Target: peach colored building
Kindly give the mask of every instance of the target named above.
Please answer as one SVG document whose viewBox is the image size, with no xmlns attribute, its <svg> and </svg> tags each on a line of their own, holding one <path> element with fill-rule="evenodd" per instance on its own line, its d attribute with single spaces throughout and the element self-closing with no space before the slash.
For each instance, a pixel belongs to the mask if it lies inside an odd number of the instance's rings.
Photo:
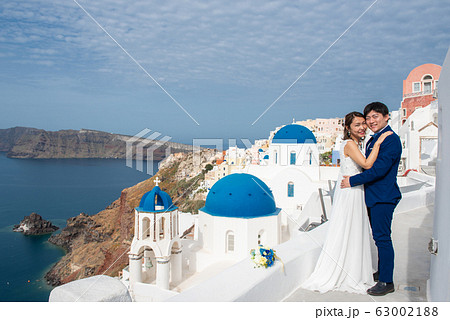
<svg viewBox="0 0 450 320">
<path fill-rule="evenodd" d="M 334 134 L 343 132 L 343 128 L 344 118 L 318 118 L 313 120 L 311 119 L 300 121 L 294 121 L 293 123 L 305 126 L 309 129 L 314 133 L 325 134 Z"/>
<path fill-rule="evenodd" d="M 297 121 L 293 123 L 297 124 L 302 125 L 306 127 L 311 130 L 314 134 L 317 140 L 317 144 L 319 152 L 322 153 L 327 152 L 331 150 L 338 136 L 342 136 L 343 132 L 344 126 L 343 127 L 344 119 L 342 118 L 318 118 L 314 120 L 310 119 L 302 121 Z"/>
<path fill-rule="evenodd" d="M 316 119 L 315 128 L 315 132 L 319 133 L 330 134 L 336 134 L 343 133 L 343 128 L 344 119 L 342 118 L 331 118 L 327 119 L 323 118 L 318 118 Z"/>
<path fill-rule="evenodd" d="M 429 105 L 432 101 L 436 100 L 436 93 L 438 86 L 438 82 L 441 69 L 441 66 L 429 63 L 421 65 L 413 69 L 409 74 L 406 80 L 403 81 L 403 98 L 401 104 L 401 123 L 403 124 L 406 120 L 417 108 L 421 108 Z"/>
</svg>

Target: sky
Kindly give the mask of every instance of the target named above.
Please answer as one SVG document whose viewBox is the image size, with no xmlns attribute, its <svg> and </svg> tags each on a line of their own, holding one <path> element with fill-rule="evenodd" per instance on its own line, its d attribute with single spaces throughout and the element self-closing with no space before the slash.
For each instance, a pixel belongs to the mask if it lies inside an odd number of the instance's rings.
<svg viewBox="0 0 450 320">
<path fill-rule="evenodd" d="M 371 101 L 383 101 L 392 111 L 400 108 L 403 81 L 412 69 L 424 63 L 442 64 L 450 44 L 450 1 L 383 0 L 317 1 L 312 0 L 292 1 L 219 1 L 213 0 L 191 1 L 47 0 L 7 1 L 0 2 L 0 128 L 24 126 L 53 130 L 84 128 L 133 135 L 147 128 L 170 137 L 173 142 L 192 143 L 192 139 L 266 139 L 270 131 L 295 119 L 343 117 L 346 113 L 356 110 L 360 111 Z"/>
</svg>

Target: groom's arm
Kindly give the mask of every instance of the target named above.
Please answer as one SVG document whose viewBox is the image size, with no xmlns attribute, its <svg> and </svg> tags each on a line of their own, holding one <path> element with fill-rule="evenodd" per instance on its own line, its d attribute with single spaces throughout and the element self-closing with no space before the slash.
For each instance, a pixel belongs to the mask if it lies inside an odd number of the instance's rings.
<svg viewBox="0 0 450 320">
<path fill-rule="evenodd" d="M 349 178 L 349 183 L 351 187 L 372 182 L 380 179 L 384 177 L 388 172 L 401 152 L 401 145 L 398 140 L 399 138 L 395 135 L 391 135 L 385 139 L 381 146 L 379 154 L 375 162 L 371 168 L 359 174 L 353 176 Z"/>
</svg>

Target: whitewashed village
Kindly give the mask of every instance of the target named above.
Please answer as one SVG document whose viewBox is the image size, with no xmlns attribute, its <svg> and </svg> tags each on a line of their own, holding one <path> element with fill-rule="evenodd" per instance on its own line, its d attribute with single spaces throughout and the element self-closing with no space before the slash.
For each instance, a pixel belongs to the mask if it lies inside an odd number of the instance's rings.
<svg viewBox="0 0 450 320">
<path fill-rule="evenodd" d="M 156 186 L 142 197 L 139 207 L 135 208 L 135 234 L 128 254 L 129 264 L 118 278 L 100 276 L 74 281 L 54 289 L 50 296 L 50 301 L 70 301 L 71 297 L 80 301 L 313 301 L 336 299 L 340 301 L 366 301 L 364 296 L 341 293 L 319 294 L 299 289 L 300 284 L 312 273 L 326 235 L 339 169 L 339 151 L 343 130 L 343 118 L 295 120 L 269 131 L 267 139 L 258 140 L 246 147 L 230 146 L 227 150 L 218 152 L 200 187 L 205 193 L 205 204 L 198 214 L 180 212 L 168 194 L 158 186 L 159 180 L 155 180 Z M 394 245 L 399 248 L 395 266 L 397 289 L 395 294 L 379 301 L 431 301 L 434 293 L 437 298 L 442 290 L 438 288 L 433 291 L 433 280 L 430 274 L 430 259 L 433 254 L 432 219 L 435 201 L 436 167 L 438 156 L 438 134 L 440 123 L 439 81 L 442 67 L 431 63 L 414 67 L 404 80 L 402 101 L 396 106 L 391 106 L 390 125 L 400 137 L 403 149 L 398 178 L 403 198 L 395 210 L 394 225 Z M 259 245 L 269 246 L 275 250 L 280 259 L 270 268 L 255 268 L 248 253 Z M 412 266 L 412 256 L 417 257 L 417 265 Z"/>
</svg>

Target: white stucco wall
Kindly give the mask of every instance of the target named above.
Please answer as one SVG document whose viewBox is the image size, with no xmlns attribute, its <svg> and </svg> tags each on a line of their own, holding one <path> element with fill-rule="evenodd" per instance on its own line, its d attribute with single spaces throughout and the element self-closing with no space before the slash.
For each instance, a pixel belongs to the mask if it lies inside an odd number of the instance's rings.
<svg viewBox="0 0 450 320">
<path fill-rule="evenodd" d="M 79 280 L 73 281 L 55 288 L 50 292 L 49 302 L 131 302 L 131 297 L 125 285 L 120 280 L 104 275 L 99 275 Z"/>
<path fill-rule="evenodd" d="M 159 289 L 156 285 L 151 284 L 139 283 L 135 283 L 133 290 L 133 297 L 135 302 L 157 302 L 164 301 L 172 297 L 177 295 L 179 293 L 169 290 Z"/>
<path fill-rule="evenodd" d="M 291 166 L 290 161 L 291 152 L 296 152 L 296 164 L 292 166 L 301 167 L 309 172 L 308 174 L 312 180 L 319 180 L 319 173 L 318 169 L 319 165 L 319 152 L 316 144 L 307 143 L 305 144 L 286 144 L 272 143 L 269 147 L 269 166 Z M 311 165 L 310 162 L 310 153 L 312 154 L 311 159 Z M 275 152 L 277 153 L 277 157 L 275 157 Z"/>
<path fill-rule="evenodd" d="M 320 174 L 320 180 L 324 181 L 328 181 L 329 180 L 333 181 L 337 180 L 340 168 L 341 167 L 329 167 L 321 166 L 319 170 Z"/>
<path fill-rule="evenodd" d="M 270 216 L 247 219 L 243 218 L 236 218 L 213 216 L 199 210 L 199 236 L 204 250 L 208 252 L 217 259 L 221 257 L 227 259 L 241 259 L 247 255 L 251 249 L 257 247 L 258 235 L 261 230 L 264 230 L 265 245 L 274 246 L 280 242 L 280 214 Z M 234 252 L 227 252 L 227 234 L 232 231 L 234 235 Z M 205 266 L 199 266 L 200 269 Z"/>
<path fill-rule="evenodd" d="M 244 259 L 217 275 L 167 300 L 171 302 L 182 301 L 280 301 L 287 296 L 293 291 L 309 276 L 313 269 L 320 253 L 320 249 L 328 226 L 326 224 L 306 233 L 301 234 L 289 241 L 274 247 L 278 256 L 281 258 L 284 264 L 284 271 L 281 263 L 277 262 L 273 267 L 267 269 L 263 268 L 255 268 L 249 257 L 249 253 Z"/>
<path fill-rule="evenodd" d="M 447 53 L 440 76 L 438 93 L 439 103 L 439 146 L 436 173 L 436 200 L 434 217 L 433 238 L 438 241 L 438 251 L 437 255 L 431 255 L 431 262 L 429 288 L 430 289 L 428 297 L 430 301 L 450 301 L 450 234 L 448 231 L 450 224 L 450 218 L 449 211 L 450 203 L 448 194 L 450 189 L 450 172 L 449 168 L 450 158 L 450 89 L 450 49 Z"/>
<path fill-rule="evenodd" d="M 300 214 L 312 193 L 317 191 L 319 188 L 328 189 L 328 184 L 326 180 L 316 181 L 318 180 L 312 180 L 306 168 L 301 166 L 258 166 L 256 165 L 247 167 L 247 173 L 254 175 L 266 183 L 269 187 L 272 190 L 277 207 L 282 208 L 285 213 L 296 215 Z M 294 197 L 288 197 L 288 182 L 294 182 Z M 328 178 L 337 175 L 338 169 L 329 167 L 332 169 L 328 171 Z M 284 213 L 281 218 L 281 224 L 285 226 L 289 223 L 286 216 Z M 319 170 L 319 167 L 310 169 Z"/>
<path fill-rule="evenodd" d="M 418 172 L 410 171 L 407 177 L 400 177 L 397 179 L 399 183 L 400 188 L 408 190 L 412 186 L 414 187 L 408 192 L 402 191 L 402 198 L 395 209 L 395 213 L 400 213 L 409 211 L 417 208 L 426 207 L 434 205 L 435 197 L 435 178 Z"/>
<path fill-rule="evenodd" d="M 197 215 L 193 215 L 192 213 L 188 213 L 180 212 L 178 216 L 179 216 L 179 226 L 180 236 L 188 229 L 193 225 L 195 224 L 196 219 Z"/>
</svg>

